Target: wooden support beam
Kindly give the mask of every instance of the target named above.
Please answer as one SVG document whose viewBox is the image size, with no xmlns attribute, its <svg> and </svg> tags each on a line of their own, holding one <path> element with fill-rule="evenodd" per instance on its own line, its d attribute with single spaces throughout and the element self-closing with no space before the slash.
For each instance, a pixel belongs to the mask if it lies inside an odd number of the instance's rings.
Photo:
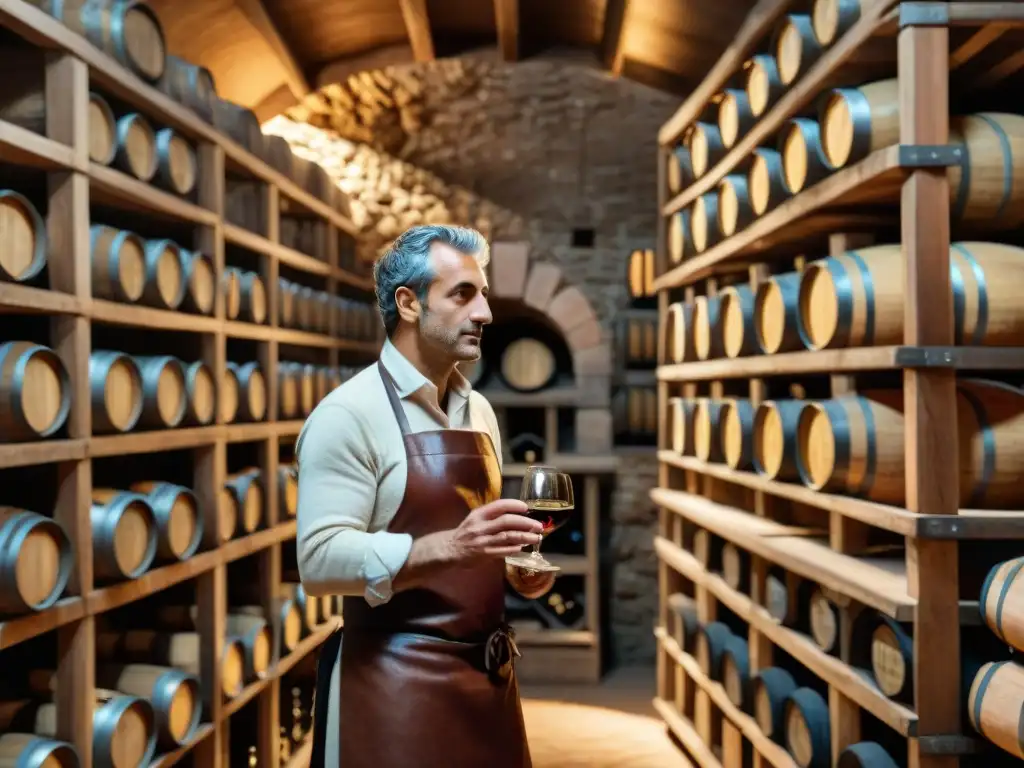
<svg viewBox="0 0 1024 768">
<path fill-rule="evenodd" d="M 519 0 L 494 0 L 494 7 L 498 44 L 503 60 L 507 62 L 516 62 L 519 57 L 520 20 L 519 7 Z"/>
<path fill-rule="evenodd" d="M 289 46 L 284 41 L 261 0 L 236 0 L 238 6 L 250 22 L 265 40 L 274 52 L 284 69 L 288 87 L 297 100 L 301 100 L 312 91 L 310 84 Z"/>
<path fill-rule="evenodd" d="M 427 0 L 399 0 L 402 14 L 409 37 L 410 44 L 417 62 L 428 62 L 435 60 L 435 51 L 427 9 Z"/>
<path fill-rule="evenodd" d="M 604 28 L 602 42 L 602 59 L 612 74 L 617 77 L 622 74 L 625 58 L 624 33 L 630 0 L 607 0 L 605 8 Z"/>
</svg>

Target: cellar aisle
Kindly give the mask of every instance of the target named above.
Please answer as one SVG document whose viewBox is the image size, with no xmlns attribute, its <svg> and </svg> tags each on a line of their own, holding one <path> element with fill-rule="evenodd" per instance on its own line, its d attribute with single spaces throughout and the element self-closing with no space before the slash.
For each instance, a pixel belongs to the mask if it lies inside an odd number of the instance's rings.
<svg viewBox="0 0 1024 768">
<path fill-rule="evenodd" d="M 522 690 L 524 714 L 531 747 L 534 768 L 688 768 L 691 764 L 673 744 L 662 721 L 656 718 L 652 703 L 655 688 L 653 667 L 638 667 L 613 670 L 597 685 L 523 685 Z"/>
</svg>

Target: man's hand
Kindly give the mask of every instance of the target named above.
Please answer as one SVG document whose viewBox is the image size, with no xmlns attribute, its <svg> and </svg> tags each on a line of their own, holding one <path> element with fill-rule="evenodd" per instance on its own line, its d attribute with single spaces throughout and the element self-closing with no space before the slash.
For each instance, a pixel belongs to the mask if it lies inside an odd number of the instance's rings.
<svg viewBox="0 0 1024 768">
<path fill-rule="evenodd" d="M 500 499 L 471 510 L 456 528 L 425 535 L 415 540 L 408 559 L 394 580 L 393 587 L 397 591 L 416 587 L 426 576 L 440 568 L 466 564 L 482 559 L 500 559 L 519 552 L 525 546 L 541 542 L 542 523 L 525 516 L 526 506 L 522 501 L 511 499 Z"/>
</svg>

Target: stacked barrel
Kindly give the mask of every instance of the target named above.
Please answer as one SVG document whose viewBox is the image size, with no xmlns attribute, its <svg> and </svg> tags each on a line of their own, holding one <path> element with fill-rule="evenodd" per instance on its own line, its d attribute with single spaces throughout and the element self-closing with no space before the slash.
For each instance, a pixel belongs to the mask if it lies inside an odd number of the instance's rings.
<svg viewBox="0 0 1024 768">
<path fill-rule="evenodd" d="M 921 749 L 922 734 L 964 734 L 958 752 L 998 763 L 1001 750 L 1022 757 L 1015 713 L 1024 704 L 1011 605 L 1024 531 L 1021 445 L 1024 441 L 1024 314 L 1014 288 L 1024 277 L 1024 249 L 1018 235 L 1024 163 L 1015 151 L 1024 121 L 1001 93 L 959 88 L 960 82 L 1001 73 L 998 19 L 1014 15 L 1013 4 L 997 4 L 961 19 L 978 34 L 949 59 L 945 30 L 880 4 L 816 0 L 805 8 L 758 9 L 714 72 L 713 99 L 688 101 L 661 131 L 659 322 L 660 487 L 651 492 L 662 518 L 655 544 L 660 559 L 659 693 L 656 705 L 695 763 L 745 766 L 751 757 L 777 765 L 934 765 L 940 759 Z M 940 72 L 955 68 L 949 99 Z M 885 32 L 899 15 L 899 45 Z M 984 626 L 970 618 L 979 595 Z M 929 45 L 943 52 L 922 65 Z"/>
<path fill-rule="evenodd" d="M 619 379 L 616 383 L 612 403 L 616 445 L 654 445 L 657 431 L 657 395 L 653 372 L 657 362 L 657 323 L 656 294 L 653 287 L 656 255 L 653 248 L 631 250 L 627 262 L 627 282 L 629 305 L 618 313 L 616 333 L 617 372 Z"/>
</svg>

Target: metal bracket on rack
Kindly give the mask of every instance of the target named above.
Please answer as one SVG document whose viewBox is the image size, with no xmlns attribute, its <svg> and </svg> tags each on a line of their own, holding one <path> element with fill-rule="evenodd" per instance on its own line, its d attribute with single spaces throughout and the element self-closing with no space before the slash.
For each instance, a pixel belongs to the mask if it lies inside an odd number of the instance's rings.
<svg viewBox="0 0 1024 768">
<path fill-rule="evenodd" d="M 1003 540 L 1024 538 L 1024 519 L 1008 517 L 1006 519 L 994 518 L 980 518 L 954 514 L 946 515 L 933 515 L 921 514 L 917 521 L 914 536 L 919 539 L 952 541 L 970 539 Z"/>
<path fill-rule="evenodd" d="M 949 20 L 948 4 L 937 2 L 902 2 L 899 6 L 899 20 L 898 24 L 900 29 L 918 26 L 948 26 Z"/>
<path fill-rule="evenodd" d="M 963 162 L 964 152 L 962 145 L 924 145 L 900 144 L 898 157 L 900 168 L 932 168 L 956 166 Z"/>
<path fill-rule="evenodd" d="M 949 734 L 945 735 L 930 735 L 917 737 L 921 749 L 921 753 L 931 755 L 966 755 L 977 754 L 981 752 L 977 740 L 970 737 L 958 734 Z"/>
<path fill-rule="evenodd" d="M 905 368 L 937 368 L 1006 370 L 1024 367 L 1024 348 L 1016 347 L 970 347 L 948 346 L 900 346 L 895 351 L 895 365 Z"/>
</svg>

